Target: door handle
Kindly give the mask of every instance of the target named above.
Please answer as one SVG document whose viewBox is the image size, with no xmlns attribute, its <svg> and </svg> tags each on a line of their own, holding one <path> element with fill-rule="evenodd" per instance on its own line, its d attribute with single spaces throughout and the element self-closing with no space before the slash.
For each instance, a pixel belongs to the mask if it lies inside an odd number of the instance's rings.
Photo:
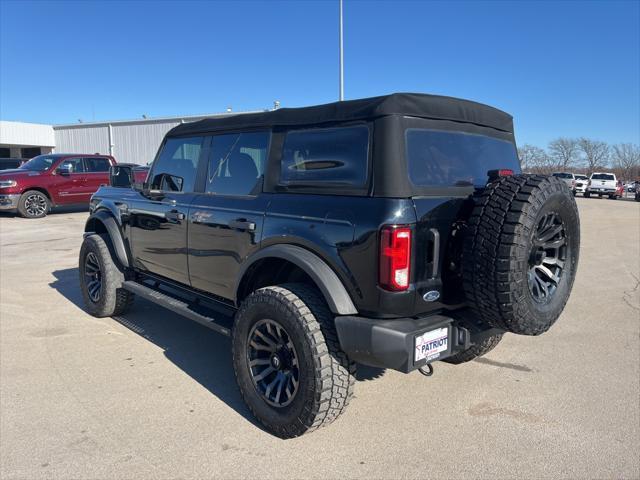
<svg viewBox="0 0 640 480">
<path fill-rule="evenodd" d="M 181 221 L 185 219 L 185 214 L 176 210 L 172 210 L 165 213 L 165 217 L 167 220 L 176 222 Z"/>
<path fill-rule="evenodd" d="M 243 219 L 238 219 L 229 222 L 229 227 L 232 229 L 239 230 L 243 230 L 253 232 L 256 228 L 256 224 L 253 222 L 247 221 Z"/>
</svg>

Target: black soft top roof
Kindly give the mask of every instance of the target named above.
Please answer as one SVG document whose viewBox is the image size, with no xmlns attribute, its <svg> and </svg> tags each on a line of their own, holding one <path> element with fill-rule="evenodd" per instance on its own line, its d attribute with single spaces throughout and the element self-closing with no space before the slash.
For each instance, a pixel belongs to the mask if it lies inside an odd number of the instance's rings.
<svg viewBox="0 0 640 480">
<path fill-rule="evenodd" d="M 167 136 L 178 136 L 222 130 L 263 127 L 312 125 L 326 123 L 371 119 L 392 115 L 398 115 L 470 123 L 512 133 L 513 129 L 512 117 L 501 110 L 476 102 L 449 97 L 414 93 L 395 93 L 390 95 L 338 102 L 301 108 L 282 108 L 277 110 L 257 113 L 243 114 L 204 119 L 199 121 L 178 125 L 168 132 Z"/>
</svg>

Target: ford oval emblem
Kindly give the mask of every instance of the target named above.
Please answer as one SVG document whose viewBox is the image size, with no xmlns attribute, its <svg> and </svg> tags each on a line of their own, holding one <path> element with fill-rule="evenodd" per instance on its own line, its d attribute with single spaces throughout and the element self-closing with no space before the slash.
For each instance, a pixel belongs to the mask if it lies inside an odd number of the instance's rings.
<svg viewBox="0 0 640 480">
<path fill-rule="evenodd" d="M 428 302 L 432 302 L 438 300 L 440 297 L 440 292 L 436 290 L 432 290 L 427 292 L 423 295 L 423 299 Z"/>
</svg>

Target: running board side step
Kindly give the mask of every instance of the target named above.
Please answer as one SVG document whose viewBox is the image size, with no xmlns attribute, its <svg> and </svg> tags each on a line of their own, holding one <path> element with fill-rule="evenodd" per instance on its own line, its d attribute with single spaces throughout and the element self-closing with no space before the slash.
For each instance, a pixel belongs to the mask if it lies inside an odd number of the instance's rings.
<svg viewBox="0 0 640 480">
<path fill-rule="evenodd" d="M 165 293 L 149 287 L 137 282 L 129 280 L 122 283 L 122 288 L 150 301 L 181 315 L 226 336 L 230 336 L 230 329 L 219 324 L 216 319 L 193 310 L 190 304 Z"/>
</svg>

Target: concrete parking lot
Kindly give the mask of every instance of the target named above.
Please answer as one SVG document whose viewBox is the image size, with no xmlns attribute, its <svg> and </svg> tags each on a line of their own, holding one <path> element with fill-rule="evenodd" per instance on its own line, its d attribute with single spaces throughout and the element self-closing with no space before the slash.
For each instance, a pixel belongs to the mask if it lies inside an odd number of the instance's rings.
<svg viewBox="0 0 640 480">
<path fill-rule="evenodd" d="M 425 478 L 640 478 L 640 202 L 578 198 L 582 229 L 582 250 L 574 291 L 557 325 L 547 334 L 534 338 L 509 335 L 486 357 L 459 367 L 437 362 L 434 377 L 363 368 L 359 373 L 355 399 L 342 417 L 330 427 L 287 442 L 271 436 L 255 424 L 240 397 L 232 374 L 229 340 L 198 325 L 139 299 L 131 312 L 120 318 L 96 319 L 83 312 L 78 284 L 77 259 L 86 212 L 58 213 L 36 221 L 4 215 L 0 217 L 0 473 L 2 479 L 67 478 Z"/>
</svg>

